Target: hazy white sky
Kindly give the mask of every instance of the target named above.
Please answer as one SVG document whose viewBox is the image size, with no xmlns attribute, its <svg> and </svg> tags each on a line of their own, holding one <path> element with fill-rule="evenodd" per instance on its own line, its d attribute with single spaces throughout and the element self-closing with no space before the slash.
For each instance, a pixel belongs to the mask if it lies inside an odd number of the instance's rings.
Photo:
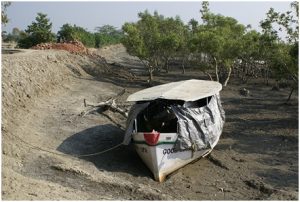
<svg viewBox="0 0 300 202">
<path fill-rule="evenodd" d="M 40 12 L 47 14 L 53 24 L 53 32 L 57 32 L 64 23 L 76 24 L 90 31 L 94 31 L 95 27 L 109 24 L 119 28 L 126 22 L 133 22 L 137 21 L 137 13 L 148 9 L 152 14 L 155 9 L 160 14 L 167 16 L 174 16 L 179 15 L 183 21 L 188 22 L 192 17 L 200 21 L 200 15 L 199 11 L 201 7 L 201 1 L 197 2 L 196 1 L 190 2 L 186 1 L 182 2 L 175 1 L 159 2 L 109 2 L 104 2 L 12 2 L 11 6 L 6 10 L 10 21 L 6 26 L 1 28 L 7 32 L 11 32 L 12 28 L 16 27 L 23 30 L 33 21 L 34 21 L 37 13 Z M 259 30 L 259 22 L 266 17 L 265 13 L 272 7 L 277 11 L 284 12 L 290 9 L 290 5 L 291 1 L 236 1 L 232 2 L 220 1 L 216 1 L 214 2 L 210 2 L 210 9 L 212 12 L 221 14 L 227 16 L 233 17 L 243 24 L 251 24 L 254 29 Z"/>
</svg>

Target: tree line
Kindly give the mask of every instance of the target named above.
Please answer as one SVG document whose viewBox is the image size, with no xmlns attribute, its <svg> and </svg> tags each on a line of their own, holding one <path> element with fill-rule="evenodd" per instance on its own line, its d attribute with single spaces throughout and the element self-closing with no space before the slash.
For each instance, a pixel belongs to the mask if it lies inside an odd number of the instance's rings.
<svg viewBox="0 0 300 202">
<path fill-rule="evenodd" d="M 298 80 L 298 2 L 294 2 L 290 5 L 294 12 L 280 13 L 276 12 L 271 8 L 265 19 L 260 22 L 262 33 L 252 29 L 250 25 L 246 26 L 240 23 L 234 18 L 212 13 L 209 8 L 209 2 L 203 2 L 200 12 L 202 22 L 192 19 L 185 25 L 178 15 L 176 18 L 169 17 L 165 17 L 155 12 L 151 15 L 147 10 L 138 14 L 139 20 L 134 23 L 125 23 L 122 28 L 124 32 L 123 43 L 129 53 L 138 57 L 148 69 L 150 82 L 153 78 L 153 72 L 163 70 L 169 72 L 169 63 L 176 61 L 181 65 L 183 74 L 185 71 L 185 65 L 188 63 L 195 67 L 207 75 L 212 80 L 220 81 L 225 87 L 227 85 L 233 72 L 245 82 L 251 77 L 259 75 L 265 77 L 267 83 L 271 72 L 278 80 L 283 79 L 293 80 L 296 84 Z M 285 28 L 287 35 L 287 40 L 285 41 L 278 36 L 278 32 Z M 280 27 L 279 30 L 274 29 L 276 23 Z"/>
<path fill-rule="evenodd" d="M 267 85 L 270 77 L 275 78 L 278 82 L 283 80 L 291 82 L 291 93 L 298 86 L 298 38 L 299 34 L 298 19 L 298 1 L 291 2 L 291 11 L 284 13 L 277 12 L 272 8 L 267 12 L 266 17 L 260 22 L 261 32 L 252 29 L 250 25 L 246 26 L 240 23 L 236 19 L 211 12 L 209 8 L 209 3 L 204 1 L 200 10 L 201 20 L 191 19 L 188 23 L 184 23 L 179 16 L 173 17 L 165 17 L 157 12 L 151 14 L 147 10 L 138 14 L 138 22 L 126 23 L 122 26 L 122 30 L 117 30 L 114 26 L 107 25 L 96 28 L 96 32 L 92 33 L 77 25 L 64 24 L 56 35 L 51 32 L 52 24 L 46 14 L 38 13 L 35 20 L 24 32 L 14 29 L 12 35 L 5 38 L 13 37 L 18 41 L 20 47 L 28 48 L 39 43 L 55 41 L 61 42 L 74 40 L 78 40 L 88 47 L 98 47 L 122 42 L 130 55 L 137 56 L 147 69 L 149 74 L 149 82 L 153 81 L 153 75 L 159 71 L 169 72 L 174 65 L 179 66 L 184 74 L 187 66 L 196 67 L 212 80 L 217 80 L 225 86 L 229 83 L 232 74 L 245 82 L 254 77 L 263 77 Z M 278 35 L 283 29 L 287 34 L 286 39 L 282 40 Z M 6 24 L 9 18 L 2 11 L 2 17 Z M 10 5 L 6 3 L 4 11 Z"/>
<path fill-rule="evenodd" d="M 20 48 L 29 48 L 36 45 L 41 43 L 54 42 L 67 42 L 76 40 L 80 41 L 87 47 L 93 47 L 98 48 L 107 45 L 115 44 L 120 43 L 123 35 L 122 31 L 110 25 L 106 25 L 96 28 L 96 32 L 92 33 L 83 28 L 79 26 L 68 24 L 64 24 L 56 34 L 52 33 L 52 24 L 46 14 L 38 13 L 34 21 L 23 31 L 17 28 L 13 28 L 12 33 L 6 34 L 2 32 L 2 37 L 4 41 L 13 41 L 17 42 Z M 6 24 L 8 22 L 8 18 L 3 18 Z M 2 20 L 2 25 L 4 22 Z"/>
</svg>

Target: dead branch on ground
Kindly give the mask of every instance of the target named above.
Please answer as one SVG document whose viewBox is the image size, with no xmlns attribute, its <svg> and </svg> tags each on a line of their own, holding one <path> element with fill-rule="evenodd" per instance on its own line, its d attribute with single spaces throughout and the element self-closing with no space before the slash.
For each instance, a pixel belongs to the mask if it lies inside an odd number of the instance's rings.
<svg viewBox="0 0 300 202">
<path fill-rule="evenodd" d="M 116 104 L 116 99 L 123 95 L 126 92 L 124 88 L 121 92 L 114 97 L 112 97 L 107 100 L 103 102 L 97 103 L 96 104 L 88 103 L 87 103 L 85 98 L 84 100 L 84 106 L 88 108 L 81 112 L 80 115 L 82 117 L 94 111 L 96 111 L 100 110 L 100 109 L 104 111 L 108 109 L 114 112 L 117 112 L 124 116 L 126 119 L 128 116 L 128 114 L 126 109 L 123 109 Z"/>
</svg>

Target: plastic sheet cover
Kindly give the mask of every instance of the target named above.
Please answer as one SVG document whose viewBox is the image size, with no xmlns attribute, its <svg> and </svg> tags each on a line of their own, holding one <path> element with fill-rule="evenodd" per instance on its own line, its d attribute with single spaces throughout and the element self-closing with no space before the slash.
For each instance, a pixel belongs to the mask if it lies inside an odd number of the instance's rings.
<svg viewBox="0 0 300 202">
<path fill-rule="evenodd" d="M 202 107 L 193 107 L 193 102 L 186 102 L 183 106 L 175 105 L 171 105 L 171 109 L 175 114 L 178 120 L 178 138 L 174 146 L 176 150 L 184 150 L 188 149 L 199 150 L 213 148 L 217 143 L 222 132 L 223 127 L 225 120 L 225 113 L 222 107 L 219 94 L 211 96 L 211 99 L 207 105 Z M 124 139 L 123 144 L 127 145 L 130 143 L 133 130 L 134 121 L 139 113 L 145 109 L 151 102 L 146 102 L 141 104 L 134 104 L 130 111 L 127 122 L 127 127 Z"/>
<path fill-rule="evenodd" d="M 207 106 L 198 108 L 179 106 L 172 106 L 172 110 L 173 110 L 178 119 L 178 138 L 175 144 L 175 149 L 177 150 L 194 149 L 192 150 L 212 149 L 217 143 L 222 132 L 223 127 L 225 120 L 225 113 L 221 105 L 219 94 L 215 94 L 211 99 Z"/>
<path fill-rule="evenodd" d="M 126 129 L 124 137 L 123 142 L 124 145 L 128 145 L 131 141 L 132 134 L 133 132 L 134 122 L 139 113 L 145 109 L 146 108 L 147 108 L 150 103 L 151 102 L 144 102 L 146 103 L 136 104 L 132 106 L 128 115 L 127 121 L 126 124 Z"/>
</svg>

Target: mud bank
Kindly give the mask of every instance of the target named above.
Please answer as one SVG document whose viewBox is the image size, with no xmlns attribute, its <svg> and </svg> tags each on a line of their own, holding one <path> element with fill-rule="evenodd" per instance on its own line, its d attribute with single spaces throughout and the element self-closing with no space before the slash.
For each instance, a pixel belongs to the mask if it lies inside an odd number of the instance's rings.
<svg viewBox="0 0 300 202">
<path fill-rule="evenodd" d="M 124 200 L 250 200 L 257 199 L 298 200 L 298 96 L 293 97 L 292 105 L 282 105 L 282 98 L 288 95 L 288 91 L 271 91 L 271 87 L 262 85 L 258 80 L 242 86 L 234 79 L 230 85 L 222 91 L 221 95 L 226 114 L 226 122 L 220 141 L 210 157 L 199 160 L 182 168 L 169 176 L 163 184 L 154 181 L 150 172 L 137 155 L 133 147 L 122 146 L 112 151 L 99 156 L 80 158 L 75 158 L 68 154 L 83 154 L 101 151 L 121 143 L 124 131 L 117 126 L 124 125 L 126 120 L 118 114 L 108 111 L 103 113 L 95 112 L 84 117 L 77 116 L 84 110 L 83 99 L 95 103 L 105 100 L 117 94 L 125 88 L 127 92 L 116 102 L 125 107 L 131 107 L 125 100 L 129 94 L 145 87 L 147 76 L 134 80 L 119 79 L 102 72 L 102 64 L 94 58 L 72 54 L 62 51 L 37 51 L 39 50 L 2 56 L 2 200 Z M 131 64 L 141 72 L 143 68 L 135 58 L 128 56 L 124 48 L 119 46 L 113 46 L 105 49 L 93 51 L 101 56 L 105 56 L 116 71 L 123 66 Z M 154 79 L 157 84 L 193 78 L 198 79 L 205 78 L 199 72 L 191 70 L 184 75 L 180 74 L 180 70 L 173 70 L 168 74 L 157 74 Z M 62 154 L 58 155 L 35 149 L 24 143 L 19 138 L 33 145 Z M 251 93 L 249 97 L 244 97 L 239 94 L 240 87 L 248 88 Z"/>
</svg>

